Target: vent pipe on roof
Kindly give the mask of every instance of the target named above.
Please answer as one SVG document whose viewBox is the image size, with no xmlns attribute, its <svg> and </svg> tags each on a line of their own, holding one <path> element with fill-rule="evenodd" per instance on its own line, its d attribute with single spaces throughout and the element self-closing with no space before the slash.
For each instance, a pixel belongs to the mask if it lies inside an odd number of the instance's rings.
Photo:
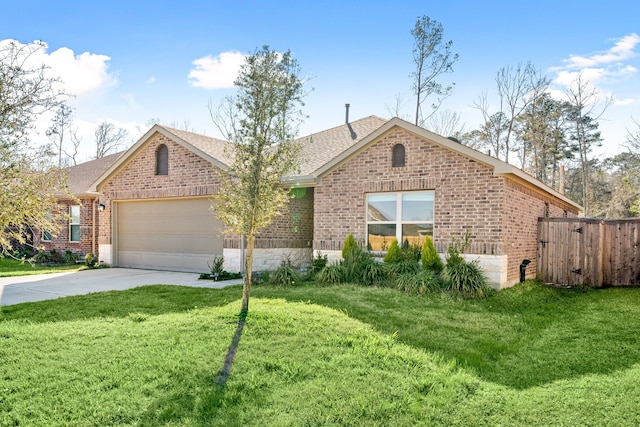
<svg viewBox="0 0 640 427">
<path fill-rule="evenodd" d="M 346 110 L 345 115 L 345 123 L 349 124 L 349 112 L 350 104 L 348 103 L 344 105 Z"/>
</svg>

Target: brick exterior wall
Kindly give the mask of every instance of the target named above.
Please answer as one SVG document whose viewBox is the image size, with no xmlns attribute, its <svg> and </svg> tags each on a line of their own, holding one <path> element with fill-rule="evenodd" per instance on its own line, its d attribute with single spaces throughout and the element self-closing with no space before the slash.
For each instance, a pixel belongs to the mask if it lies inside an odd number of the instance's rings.
<svg viewBox="0 0 640 427">
<path fill-rule="evenodd" d="M 102 244 L 112 244 L 111 213 L 111 202 L 118 200 L 130 200 L 178 197 L 195 197 L 215 194 L 219 189 L 219 171 L 209 162 L 161 134 L 156 134 L 133 155 L 130 160 L 105 183 L 99 188 L 100 194 L 99 202 L 105 205 L 105 210 L 100 214 L 98 242 Z M 156 150 L 160 144 L 165 144 L 168 149 L 168 175 L 156 175 Z"/>
<path fill-rule="evenodd" d="M 515 284 L 520 278 L 519 266 L 525 258 L 532 262 L 526 267 L 526 278 L 535 278 L 536 272 L 537 245 L 538 235 L 537 226 L 539 217 L 547 216 L 552 217 L 577 217 L 576 209 L 564 202 L 533 190 L 511 179 L 506 179 L 506 186 L 503 222 L 504 238 L 506 250 L 505 252 L 508 256 L 508 281 Z"/>
<path fill-rule="evenodd" d="M 292 191 L 293 196 L 285 207 L 282 213 L 274 218 L 273 222 L 256 236 L 255 244 L 255 248 L 260 249 L 287 248 L 311 248 L 314 234 L 314 210 L 314 187 L 298 188 Z M 236 249 L 240 248 L 240 241 L 238 237 L 234 235 L 229 235 L 225 237 L 224 247 Z"/>
<path fill-rule="evenodd" d="M 434 242 L 439 252 L 444 252 L 452 237 L 464 235 L 466 228 L 473 233 L 473 249 L 476 253 L 500 255 L 503 251 L 502 242 L 501 215 L 503 204 L 504 178 L 494 176 L 491 168 L 483 164 L 424 140 L 417 136 L 399 129 L 393 129 L 347 162 L 323 176 L 315 191 L 314 250 L 340 250 L 347 235 L 352 232 L 357 239 L 366 240 L 366 193 L 424 190 L 434 190 Z M 391 155 L 393 147 L 399 143 L 405 145 L 405 167 L 395 168 L 391 167 Z"/>
<path fill-rule="evenodd" d="M 80 199 L 80 242 L 69 242 L 69 222 L 68 217 L 70 205 L 78 205 L 78 201 L 60 200 L 58 203 L 61 214 L 66 217 L 60 222 L 62 226 L 57 236 L 53 236 L 50 242 L 41 241 L 41 232 L 34 233 L 34 245 L 49 250 L 55 249 L 57 251 L 64 252 L 68 250 L 83 255 L 97 252 L 97 244 L 94 248 L 94 232 L 97 237 L 98 230 L 93 229 L 94 220 L 93 209 L 93 199 Z"/>
<path fill-rule="evenodd" d="M 466 253 L 493 256 L 508 256 L 507 282 L 511 284 L 519 279 L 519 265 L 524 258 L 536 262 L 537 218 L 545 214 L 545 202 L 550 216 L 578 215 L 574 208 L 560 200 L 530 189 L 504 176 L 494 176 L 493 168 L 405 131 L 395 128 L 338 167 L 328 172 L 315 189 L 314 251 L 339 251 L 350 232 L 358 240 L 366 240 L 366 193 L 424 190 L 434 190 L 434 242 L 438 252 L 445 253 L 452 239 L 463 237 L 467 229 L 471 232 L 472 245 Z M 392 149 L 397 143 L 405 146 L 405 167 L 392 168 Z M 528 268 L 528 277 L 535 277 L 535 263 Z"/>
</svg>

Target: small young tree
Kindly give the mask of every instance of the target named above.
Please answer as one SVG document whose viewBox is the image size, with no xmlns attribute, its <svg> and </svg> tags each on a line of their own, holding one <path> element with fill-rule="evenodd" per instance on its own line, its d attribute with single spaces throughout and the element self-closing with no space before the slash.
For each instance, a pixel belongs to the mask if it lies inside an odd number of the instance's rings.
<svg viewBox="0 0 640 427">
<path fill-rule="evenodd" d="M 353 235 L 354 234 L 349 234 L 344 243 L 342 251 L 342 256 L 345 260 L 349 253 L 353 248 L 357 246 L 357 244 Z"/>
<path fill-rule="evenodd" d="M 283 55 L 265 46 L 247 57 L 235 82 L 236 96 L 226 98 L 215 113 L 210 107 L 211 117 L 218 128 L 232 144 L 228 154 L 234 158 L 226 173 L 221 175 L 220 192 L 213 198 L 219 218 L 229 231 L 246 238 L 246 257 L 241 316 L 246 316 L 248 311 L 255 241 L 256 234 L 270 224 L 273 218 L 281 212 L 289 197 L 289 189 L 282 185 L 281 178 L 290 175 L 296 170 L 300 147 L 292 142 L 303 117 L 301 112 L 304 82 L 297 62 L 287 50 Z"/>
<path fill-rule="evenodd" d="M 442 261 L 439 255 L 436 251 L 435 247 L 431 238 L 427 236 L 423 244 L 422 253 L 422 266 L 423 270 L 429 270 L 439 274 L 443 270 L 444 266 Z"/>
<path fill-rule="evenodd" d="M 400 262 L 403 258 L 401 249 L 396 238 L 391 243 L 386 255 L 384 256 L 383 261 L 386 263 L 395 263 Z"/>
</svg>

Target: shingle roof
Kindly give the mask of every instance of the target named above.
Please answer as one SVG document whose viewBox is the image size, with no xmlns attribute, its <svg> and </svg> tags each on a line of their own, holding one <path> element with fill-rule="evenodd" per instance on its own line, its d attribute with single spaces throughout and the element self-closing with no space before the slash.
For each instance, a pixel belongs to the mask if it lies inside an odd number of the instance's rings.
<svg viewBox="0 0 640 427">
<path fill-rule="evenodd" d="M 357 143 L 388 121 L 376 116 L 369 116 L 364 118 L 323 131 L 297 139 L 302 145 L 302 156 L 300 168 L 300 174 L 304 176 L 313 174 L 318 169 Z"/>
<path fill-rule="evenodd" d="M 114 154 L 108 155 L 98 159 L 90 161 L 66 168 L 66 170 L 68 177 L 68 186 L 70 193 L 77 196 L 86 194 L 91 184 L 115 162 L 124 152 L 120 152 Z"/>
<path fill-rule="evenodd" d="M 229 142 L 199 134 L 198 134 L 161 125 L 164 130 L 174 135 L 196 148 L 212 157 L 228 166 L 231 162 L 231 159 L 228 154 L 231 150 L 232 146 Z"/>
</svg>

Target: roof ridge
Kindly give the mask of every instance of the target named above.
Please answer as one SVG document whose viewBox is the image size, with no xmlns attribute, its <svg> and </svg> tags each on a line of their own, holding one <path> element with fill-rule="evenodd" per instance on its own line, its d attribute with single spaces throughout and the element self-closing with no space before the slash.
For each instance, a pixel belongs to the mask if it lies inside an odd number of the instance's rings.
<svg viewBox="0 0 640 427">
<path fill-rule="evenodd" d="M 382 121 L 386 123 L 389 119 L 382 118 L 376 115 L 369 115 L 356 120 L 345 123 L 338 125 L 319 131 L 309 134 L 296 138 L 296 140 L 300 140 L 311 137 L 315 135 L 326 133 L 337 129 L 341 127 L 354 124 L 365 120 L 374 118 Z"/>
</svg>

